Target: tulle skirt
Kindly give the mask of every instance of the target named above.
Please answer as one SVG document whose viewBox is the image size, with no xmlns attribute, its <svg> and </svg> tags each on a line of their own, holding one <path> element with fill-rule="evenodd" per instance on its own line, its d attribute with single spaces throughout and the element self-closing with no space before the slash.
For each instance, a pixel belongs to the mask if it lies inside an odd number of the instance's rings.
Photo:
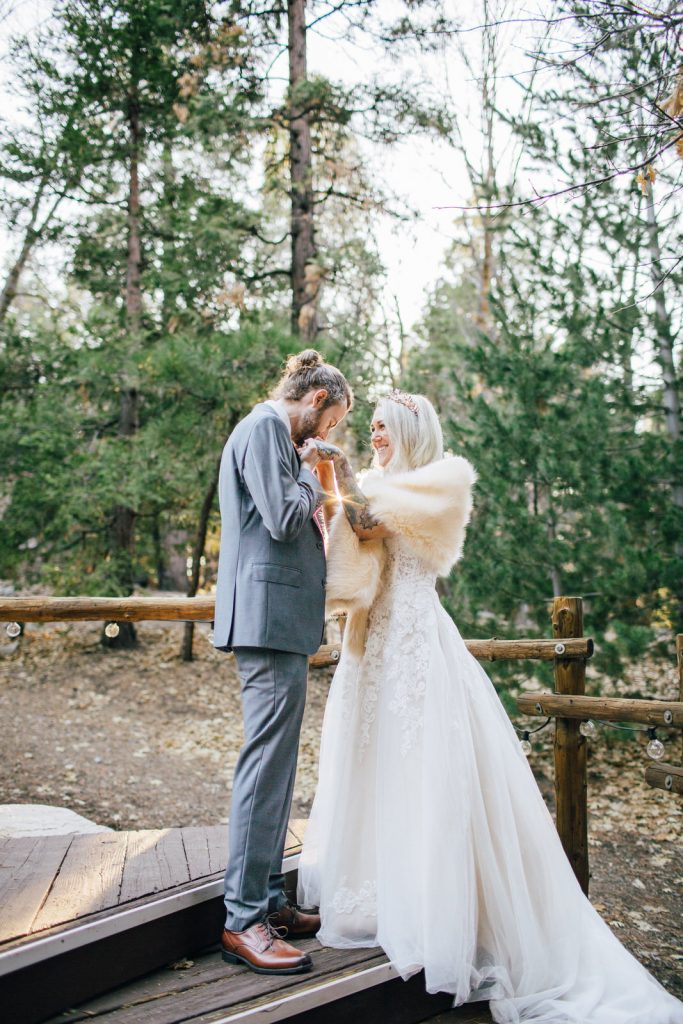
<svg viewBox="0 0 683 1024">
<path fill-rule="evenodd" d="M 381 946 L 404 979 L 424 969 L 428 992 L 451 992 L 455 1004 L 488 999 L 493 1019 L 501 1024 L 683 1024 L 683 1005 L 666 991 L 619 942 L 585 897 L 575 878 L 513 728 L 488 676 L 467 650 L 454 623 L 442 608 L 433 588 L 416 588 L 404 593 L 404 600 L 376 610 L 371 618 L 366 652 L 361 662 L 343 655 L 332 684 L 322 730 L 319 781 L 299 868 L 299 902 L 321 907 L 320 944 L 337 948 Z"/>
</svg>

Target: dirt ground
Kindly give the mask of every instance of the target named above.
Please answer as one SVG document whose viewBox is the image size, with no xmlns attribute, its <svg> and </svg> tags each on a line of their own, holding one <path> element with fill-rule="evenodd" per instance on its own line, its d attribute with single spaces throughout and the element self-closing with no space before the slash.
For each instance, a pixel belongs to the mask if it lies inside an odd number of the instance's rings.
<svg viewBox="0 0 683 1024">
<path fill-rule="evenodd" d="M 139 629 L 140 645 L 133 653 L 102 650 L 99 624 L 29 625 L 19 642 L 0 634 L 0 718 L 3 756 L 0 760 L 0 803 L 41 803 L 67 807 L 99 823 L 121 830 L 221 823 L 227 820 L 231 778 L 243 734 L 234 657 L 215 652 L 207 640 L 208 626 L 197 627 L 194 663 L 179 661 L 181 625 L 142 624 Z M 683 998 L 683 804 L 679 797 L 645 786 L 645 734 L 617 736 L 600 729 L 589 749 L 591 900 L 621 940 L 671 991 Z M 320 729 L 331 672 L 323 669 L 311 671 L 292 816 L 307 816 L 314 793 Z M 552 807 L 552 727 L 536 735 L 531 764 L 542 792 Z M 675 696 L 674 672 L 659 666 L 644 673 L 648 696 Z M 681 736 L 666 737 L 666 759 L 681 763 Z"/>
</svg>

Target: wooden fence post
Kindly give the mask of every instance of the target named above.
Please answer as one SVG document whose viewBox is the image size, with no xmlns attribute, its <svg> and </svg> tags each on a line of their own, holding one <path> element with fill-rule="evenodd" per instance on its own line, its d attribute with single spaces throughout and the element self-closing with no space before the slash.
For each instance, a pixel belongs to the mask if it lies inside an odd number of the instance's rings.
<svg viewBox="0 0 683 1024">
<path fill-rule="evenodd" d="M 588 894 L 589 871 L 587 835 L 587 804 L 586 739 L 580 734 L 580 721 L 557 717 L 555 724 L 554 757 L 555 763 L 556 823 L 561 841 L 577 878 L 585 894 Z M 553 636 L 559 646 L 564 639 L 583 636 L 583 610 L 581 597 L 558 597 L 553 600 L 552 615 Z M 555 693 L 585 695 L 585 661 L 563 659 L 560 652 L 554 661 Z"/>
</svg>

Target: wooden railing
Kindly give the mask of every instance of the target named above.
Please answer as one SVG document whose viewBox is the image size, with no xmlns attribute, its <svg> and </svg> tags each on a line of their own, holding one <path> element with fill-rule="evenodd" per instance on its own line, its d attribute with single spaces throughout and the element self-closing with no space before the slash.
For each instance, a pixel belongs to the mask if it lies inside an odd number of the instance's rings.
<svg viewBox="0 0 683 1024">
<path fill-rule="evenodd" d="M 23 598 L 0 598 L 0 622 L 103 621 L 179 621 L 212 622 L 214 617 L 215 600 L 212 596 L 163 598 L 153 597 L 101 598 L 89 597 L 37 597 Z M 507 640 L 465 640 L 466 647 L 477 659 L 493 661 L 527 659 L 553 661 L 557 656 L 554 640 L 532 639 Z M 583 661 L 593 654 L 593 641 L 589 638 L 581 637 L 565 641 L 563 659 Z M 318 667 L 332 664 L 339 660 L 341 649 L 340 644 L 323 645 L 310 659 L 312 665 Z"/>
<path fill-rule="evenodd" d="M 567 645 L 584 631 L 581 598 L 558 597 L 553 601 L 552 616 L 553 633 L 558 642 L 555 664 L 555 693 L 521 693 L 517 699 L 518 709 L 526 714 L 555 718 L 554 756 L 555 760 L 556 823 L 562 843 L 584 892 L 588 892 L 589 866 L 587 844 L 587 803 L 586 740 L 580 731 L 581 722 L 589 720 L 642 723 L 652 726 L 683 727 L 683 634 L 676 638 L 679 685 L 679 700 L 659 700 L 589 697 L 585 696 L 585 661 L 569 658 L 566 651 L 560 651 L 560 645 Z M 660 762 L 651 764 L 646 768 L 645 779 L 650 786 L 683 793 L 683 766 Z"/>
<path fill-rule="evenodd" d="M 581 597 L 558 597 L 553 600 L 551 616 L 553 639 L 483 640 L 465 640 L 466 647 L 477 660 L 498 661 L 528 659 L 554 662 L 555 693 L 522 693 L 516 700 L 521 713 L 555 718 L 554 758 L 557 829 L 565 850 L 583 890 L 588 892 L 588 877 L 586 740 L 580 731 L 581 722 L 588 720 L 642 722 L 652 726 L 683 727 L 683 690 L 678 701 L 640 700 L 585 696 L 586 661 L 593 655 L 593 640 L 583 635 L 583 611 Z M 52 597 L 0 598 L 0 622 L 101 621 L 213 621 L 214 597 L 198 597 L 56 598 Z M 683 766 L 657 763 L 647 767 L 646 779 L 650 785 L 683 793 Z M 340 644 L 325 644 L 309 660 L 313 666 L 332 665 L 340 659 Z M 683 688 L 683 636 L 678 636 L 677 642 L 679 681 Z"/>
</svg>

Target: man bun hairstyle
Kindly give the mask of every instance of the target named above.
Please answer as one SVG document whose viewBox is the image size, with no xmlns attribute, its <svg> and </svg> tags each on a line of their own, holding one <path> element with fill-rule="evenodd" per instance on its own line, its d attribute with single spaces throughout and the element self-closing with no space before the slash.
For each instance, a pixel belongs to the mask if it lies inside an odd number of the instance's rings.
<svg viewBox="0 0 683 1024">
<path fill-rule="evenodd" d="M 322 409 L 333 405 L 346 403 L 348 409 L 352 407 L 353 397 L 351 388 L 341 371 L 325 361 L 320 353 L 314 349 L 306 349 L 299 353 L 288 357 L 283 374 L 271 397 L 295 401 L 299 400 L 311 391 L 325 389 L 328 394 Z"/>
<path fill-rule="evenodd" d="M 287 360 L 285 367 L 285 376 L 291 376 L 306 369 L 312 369 L 316 367 L 324 365 L 324 360 L 321 354 L 315 349 L 307 349 L 295 355 L 290 355 Z"/>
</svg>

